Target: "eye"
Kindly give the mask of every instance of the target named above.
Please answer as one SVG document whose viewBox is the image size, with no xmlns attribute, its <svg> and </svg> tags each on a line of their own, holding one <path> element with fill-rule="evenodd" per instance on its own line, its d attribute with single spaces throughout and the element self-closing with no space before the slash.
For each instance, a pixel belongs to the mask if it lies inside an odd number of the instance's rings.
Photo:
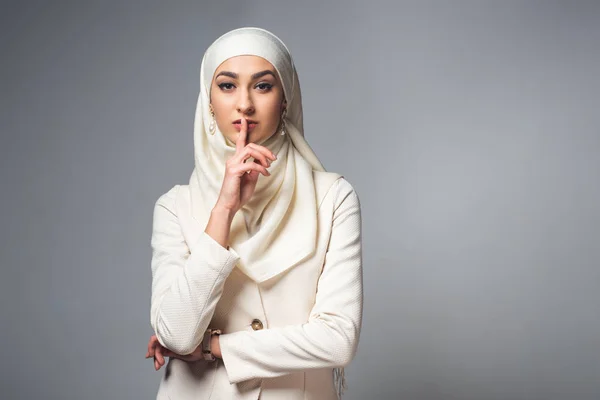
<svg viewBox="0 0 600 400">
<path fill-rule="evenodd" d="M 221 90 L 226 91 L 232 90 L 234 87 L 235 86 L 231 83 L 226 82 L 218 84 L 218 86 Z"/>
<path fill-rule="evenodd" d="M 256 84 L 256 88 L 257 88 L 261 91 L 267 92 L 273 88 L 273 85 L 269 83 L 263 82 Z"/>
</svg>

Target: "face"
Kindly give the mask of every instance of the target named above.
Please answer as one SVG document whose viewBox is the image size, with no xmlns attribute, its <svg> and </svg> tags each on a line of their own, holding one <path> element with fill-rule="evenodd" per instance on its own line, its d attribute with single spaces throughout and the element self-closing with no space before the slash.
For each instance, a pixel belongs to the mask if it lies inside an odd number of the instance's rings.
<svg viewBox="0 0 600 400">
<path fill-rule="evenodd" d="M 211 103 L 217 125 L 224 136 L 232 142 L 236 141 L 241 127 L 240 122 L 242 117 L 248 120 L 248 143 L 260 143 L 272 136 L 279 128 L 281 114 L 286 105 L 283 88 L 276 71 L 272 64 L 260 57 L 246 55 L 233 57 L 222 63 L 215 71 L 210 91 Z"/>
</svg>

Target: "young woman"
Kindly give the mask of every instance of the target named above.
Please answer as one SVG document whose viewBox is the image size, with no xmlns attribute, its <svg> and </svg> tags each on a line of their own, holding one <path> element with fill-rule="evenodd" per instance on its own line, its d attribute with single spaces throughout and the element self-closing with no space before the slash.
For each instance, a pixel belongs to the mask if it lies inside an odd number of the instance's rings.
<svg viewBox="0 0 600 400">
<path fill-rule="evenodd" d="M 344 387 L 343 368 L 354 358 L 360 335 L 363 302 L 360 203 L 353 187 L 341 175 L 326 172 L 304 137 L 300 86 L 291 55 L 282 41 L 268 31 L 256 28 L 242 28 L 227 33 L 216 40 L 205 53 L 200 70 L 200 90 L 195 117 L 194 136 L 195 167 L 188 185 L 177 185 L 159 198 L 155 205 L 152 238 L 152 264 L 151 324 L 155 333 L 148 344 L 147 358 L 153 357 L 156 371 L 165 365 L 165 356 L 169 358 L 158 392 L 158 399 L 184 400 L 189 399 L 337 399 Z"/>
</svg>

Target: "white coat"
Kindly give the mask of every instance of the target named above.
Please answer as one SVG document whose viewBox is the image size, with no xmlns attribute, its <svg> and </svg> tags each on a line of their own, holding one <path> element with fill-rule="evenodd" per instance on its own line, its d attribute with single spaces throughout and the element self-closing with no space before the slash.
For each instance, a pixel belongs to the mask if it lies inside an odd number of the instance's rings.
<svg viewBox="0 0 600 400">
<path fill-rule="evenodd" d="M 221 329 L 220 344 L 223 358 L 213 362 L 188 362 L 173 358 L 169 359 L 159 386 L 157 399 L 185 400 L 218 399 L 304 400 L 311 399 L 337 399 L 333 369 L 348 365 L 355 355 L 360 335 L 363 297 L 362 278 L 361 214 L 358 196 L 348 181 L 336 174 L 314 171 L 318 210 L 317 248 L 313 255 L 266 281 L 257 284 L 235 266 L 239 256 L 231 249 L 224 248 L 203 231 L 205 227 L 183 222 L 179 215 L 191 213 L 188 185 L 178 185 L 159 198 L 155 205 L 152 238 L 152 277 L 151 324 L 161 344 L 179 354 L 190 354 L 200 343 L 206 328 Z"/>
</svg>

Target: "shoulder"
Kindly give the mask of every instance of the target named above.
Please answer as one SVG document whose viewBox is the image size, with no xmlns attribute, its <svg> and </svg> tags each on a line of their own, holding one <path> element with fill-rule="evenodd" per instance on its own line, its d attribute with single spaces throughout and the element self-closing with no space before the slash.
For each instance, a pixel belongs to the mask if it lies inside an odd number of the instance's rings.
<svg viewBox="0 0 600 400">
<path fill-rule="evenodd" d="M 358 195 L 354 187 L 345 177 L 341 177 L 333 184 L 330 192 L 332 216 L 331 214 L 332 227 L 333 231 L 350 233 L 360 232 L 361 226 L 362 215 L 360 201 Z"/>
<path fill-rule="evenodd" d="M 159 196 L 155 203 L 154 208 L 155 216 L 157 212 L 158 213 L 168 212 L 174 215 L 177 213 L 175 211 L 178 204 L 182 198 L 187 193 L 189 193 L 189 186 L 185 185 L 177 184 L 170 189 L 166 192 Z"/>
<path fill-rule="evenodd" d="M 164 208 L 170 210 L 174 208 L 176 201 L 178 192 L 179 192 L 181 185 L 175 185 L 165 193 L 159 196 L 155 203 L 155 208 Z"/>
<path fill-rule="evenodd" d="M 153 241 L 160 240 L 173 236 L 179 238 L 181 231 L 180 221 L 178 209 L 181 197 L 188 189 L 188 185 L 179 185 L 175 185 L 166 192 L 159 196 L 155 203 L 153 213 Z"/>
<path fill-rule="evenodd" d="M 343 205 L 350 206 L 355 206 L 360 208 L 360 201 L 357 193 L 354 187 L 345 177 L 341 177 L 341 178 L 337 180 L 332 187 L 332 196 L 334 200 L 335 207 L 337 208 Z"/>
<path fill-rule="evenodd" d="M 335 208 L 339 207 L 342 204 L 355 203 L 360 206 L 357 192 L 351 183 L 343 176 L 337 173 L 321 171 L 313 171 L 314 178 L 317 194 L 323 201 L 326 197 L 331 198 Z"/>
</svg>

